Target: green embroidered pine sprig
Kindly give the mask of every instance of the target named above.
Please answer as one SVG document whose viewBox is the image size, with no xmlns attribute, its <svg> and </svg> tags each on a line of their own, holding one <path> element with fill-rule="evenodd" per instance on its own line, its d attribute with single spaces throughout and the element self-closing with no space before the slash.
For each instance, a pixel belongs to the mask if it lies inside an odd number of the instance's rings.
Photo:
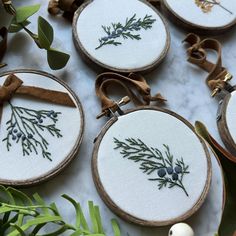
<svg viewBox="0 0 236 236">
<path fill-rule="evenodd" d="M 146 15 L 143 19 L 139 18 L 139 19 L 136 18 L 136 14 L 134 14 L 129 20 L 127 17 L 125 24 L 123 25 L 120 23 L 114 23 L 110 24 L 113 26 L 102 26 L 102 28 L 105 32 L 106 34 L 107 35 L 99 39 L 99 43 L 100 43 L 98 47 L 96 47 L 96 50 L 104 46 L 105 45 L 112 45 L 117 46 L 123 44 L 115 39 L 122 37 L 124 39 L 141 40 L 141 38 L 140 34 L 134 33 L 135 32 L 139 31 L 142 29 L 147 30 L 151 28 L 152 28 L 152 24 L 157 20 L 153 19 L 151 15 Z"/>
<path fill-rule="evenodd" d="M 44 135 L 44 132 L 46 132 L 53 136 L 58 138 L 62 137 L 60 130 L 56 128 L 56 124 L 58 120 L 58 115 L 62 113 L 53 111 L 45 110 L 37 110 L 11 105 L 13 104 L 9 103 L 11 110 L 11 114 L 10 119 L 6 122 L 7 128 L 7 136 L 1 141 L 6 142 L 7 151 L 9 151 L 13 144 L 11 143 L 13 142 L 16 144 L 20 143 L 22 147 L 23 156 L 28 155 L 33 152 L 38 155 L 41 151 L 42 156 L 48 160 L 52 161 L 50 152 L 48 152 L 48 148 L 49 144 Z"/>
<path fill-rule="evenodd" d="M 148 147 L 141 139 L 128 138 L 124 140 L 126 141 L 121 141 L 114 137 L 114 142 L 116 145 L 114 149 L 121 149 L 120 153 L 123 157 L 133 161 L 140 164 L 139 169 L 148 175 L 158 175 L 154 178 L 150 178 L 147 180 L 154 181 L 158 181 L 158 188 L 161 189 L 164 187 L 172 188 L 175 187 L 181 188 L 188 197 L 189 195 L 183 184 L 183 179 L 185 175 L 190 173 L 188 170 L 189 166 L 185 164 L 183 158 L 174 160 L 174 156 L 170 153 L 170 149 L 168 145 L 163 144 L 164 149 L 164 155 L 158 148 Z"/>
</svg>

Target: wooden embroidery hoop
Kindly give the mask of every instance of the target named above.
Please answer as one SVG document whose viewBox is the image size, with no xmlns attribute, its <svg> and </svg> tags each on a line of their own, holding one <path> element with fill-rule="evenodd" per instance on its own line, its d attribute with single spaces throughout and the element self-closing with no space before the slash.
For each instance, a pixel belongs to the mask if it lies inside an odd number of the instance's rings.
<svg viewBox="0 0 236 236">
<path fill-rule="evenodd" d="M 231 95 L 229 92 L 228 94 L 226 94 L 224 98 L 220 101 L 218 110 L 217 119 L 217 123 L 219 132 L 222 140 L 227 149 L 235 156 L 236 154 L 236 144 L 231 135 L 227 124 L 226 117 L 226 112 Z M 236 90 L 236 87 L 234 87 L 234 90 Z"/>
<path fill-rule="evenodd" d="M 207 148 L 205 143 L 197 134 L 194 130 L 193 126 L 189 122 L 179 115 L 169 110 L 153 106 L 145 106 L 143 105 L 133 109 L 129 109 L 124 111 L 122 110 L 124 116 L 133 112 L 144 110 L 150 110 L 164 113 L 169 115 L 179 120 L 185 124 L 196 136 L 199 140 L 201 144 L 206 155 L 207 163 L 207 177 L 204 189 L 201 195 L 198 200 L 192 208 L 179 217 L 168 220 L 162 221 L 150 221 L 141 219 L 133 216 L 128 213 L 124 210 L 117 206 L 105 190 L 99 175 L 98 167 L 97 162 L 98 164 L 98 153 L 101 142 L 106 133 L 110 128 L 114 124 L 115 124 L 118 119 L 116 116 L 113 116 L 104 126 L 99 134 L 94 141 L 94 146 L 91 165 L 92 165 L 92 173 L 94 182 L 97 190 L 99 194 L 107 206 L 116 214 L 120 217 L 129 222 L 144 226 L 154 227 L 159 226 L 164 226 L 169 225 L 186 220 L 188 218 L 194 214 L 201 206 L 204 202 L 208 194 L 211 182 L 212 173 L 210 156 Z M 100 116 L 96 117 L 100 119 Z"/>
<path fill-rule="evenodd" d="M 56 176 L 63 170 L 67 167 L 76 156 L 78 152 L 83 138 L 84 128 L 84 114 L 82 106 L 80 101 L 76 94 L 75 94 L 67 84 L 53 75 L 46 72 L 37 70 L 29 69 L 16 69 L 18 70 L 13 70 L 4 72 L 0 74 L 0 78 L 7 75 L 17 73 L 29 73 L 41 75 L 46 77 L 57 82 L 61 85 L 66 88 L 66 89 L 70 94 L 73 98 L 76 104 L 77 108 L 80 112 L 81 123 L 80 124 L 80 132 L 75 145 L 74 147 L 66 158 L 60 164 L 50 171 L 44 175 L 41 176 L 37 178 L 28 179 L 23 181 L 11 181 L 4 179 L 0 179 L 0 184 L 10 186 L 24 187 L 28 187 L 40 184 L 49 180 L 55 177 Z"/>
<path fill-rule="evenodd" d="M 175 23 L 181 27 L 183 27 L 188 30 L 193 31 L 200 34 L 209 34 L 209 33 L 213 35 L 217 34 L 217 35 L 225 32 L 229 30 L 235 26 L 236 24 L 236 19 L 228 24 L 224 26 L 220 27 L 205 27 L 200 25 L 194 24 L 196 23 L 191 23 L 175 12 L 173 10 L 169 5 L 166 0 L 160 0 L 162 10 L 168 17 L 170 19 Z"/>
<path fill-rule="evenodd" d="M 222 67 L 221 50 L 221 44 L 217 40 L 211 39 L 206 39 L 201 41 L 197 35 L 193 34 L 189 34 L 185 41 L 191 44 L 193 46 L 189 49 L 189 62 L 198 65 L 210 73 L 206 81 L 211 90 L 213 91 L 212 96 L 218 95 L 220 100 L 216 119 L 219 133 L 223 142 L 228 150 L 234 155 L 236 155 L 236 144 L 231 135 L 227 124 L 226 115 L 226 111 L 231 97 L 231 93 L 236 90 L 236 86 L 233 87 L 227 82 L 232 79 L 232 75 L 228 73 L 226 69 Z M 207 61 L 206 57 L 206 53 L 205 49 L 212 49 L 216 51 L 218 55 L 216 64 L 210 63 L 212 62 Z M 213 81 L 211 86 L 209 82 Z"/>
<path fill-rule="evenodd" d="M 105 64 L 99 61 L 90 55 L 86 50 L 82 44 L 79 38 L 77 30 L 77 22 L 80 15 L 86 7 L 94 1 L 95 0 L 90 0 L 88 1 L 87 1 L 78 8 L 74 15 L 72 26 L 73 40 L 76 47 L 81 56 L 84 60 L 86 62 L 90 65 L 95 69 L 104 68 L 108 70 L 123 73 L 139 72 L 143 72 L 144 73 L 149 72 L 156 68 L 163 60 L 167 54 L 168 51 L 170 47 L 170 34 L 168 30 L 166 21 L 165 20 L 155 7 L 151 5 L 151 4 L 144 0 L 137 0 L 144 3 L 154 10 L 156 13 L 160 18 L 165 26 L 167 37 L 165 48 L 157 60 L 155 60 L 152 64 L 145 66 L 133 69 L 121 69 L 111 66 Z"/>
</svg>

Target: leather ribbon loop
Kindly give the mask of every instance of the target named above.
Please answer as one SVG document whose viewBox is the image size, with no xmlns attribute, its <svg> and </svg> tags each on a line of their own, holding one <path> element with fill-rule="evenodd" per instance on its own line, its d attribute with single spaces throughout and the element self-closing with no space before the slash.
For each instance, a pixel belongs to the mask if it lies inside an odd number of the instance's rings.
<svg viewBox="0 0 236 236">
<path fill-rule="evenodd" d="M 228 72 L 222 65 L 222 48 L 220 42 L 214 39 L 208 38 L 201 41 L 200 37 L 197 35 L 192 33 L 188 35 L 184 41 L 190 44 L 190 46 L 187 50 L 188 56 L 188 61 L 193 64 L 194 64 L 200 67 L 209 73 L 208 78 L 207 76 L 206 82 L 208 86 L 213 92 L 217 89 L 219 92 L 222 88 L 223 90 L 227 84 L 227 80 L 226 78 L 229 73 Z M 209 49 L 216 51 L 217 55 L 217 59 L 215 64 L 207 60 L 207 54 L 206 50 Z"/>
<path fill-rule="evenodd" d="M 143 76 L 132 73 L 127 76 L 124 76 L 116 73 L 110 72 L 99 74 L 96 80 L 95 87 L 96 93 L 101 101 L 102 112 L 106 115 L 110 115 L 110 110 L 114 112 L 119 108 L 118 104 L 114 101 L 109 98 L 107 94 L 107 90 L 110 85 L 118 84 L 123 87 L 129 97 L 134 103 L 134 104 L 138 106 L 143 105 L 149 105 L 151 101 L 155 101 L 162 102 L 166 101 L 160 94 L 154 95 L 156 96 L 151 96 L 151 90 L 149 86 Z M 132 90 L 136 90 L 137 94 Z"/>
<path fill-rule="evenodd" d="M 45 89 L 37 87 L 29 86 L 25 86 L 23 85 L 23 81 L 13 74 L 10 74 L 6 79 L 3 85 L 4 86 L 0 86 L 0 119 L 1 121 L 3 103 L 9 101 L 16 95 L 26 95 L 30 97 L 42 100 L 56 104 L 58 104 L 71 107 L 76 107 L 75 103 L 73 101 L 70 97 L 69 94 L 63 92 Z"/>
</svg>

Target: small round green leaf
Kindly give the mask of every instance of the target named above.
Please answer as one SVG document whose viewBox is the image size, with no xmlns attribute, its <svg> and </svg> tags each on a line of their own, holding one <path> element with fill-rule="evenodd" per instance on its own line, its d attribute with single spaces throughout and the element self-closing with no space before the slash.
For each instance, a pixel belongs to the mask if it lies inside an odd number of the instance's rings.
<svg viewBox="0 0 236 236">
<path fill-rule="evenodd" d="M 28 19 L 28 18 L 34 14 L 39 10 L 40 6 L 40 4 L 35 4 L 37 5 L 25 6 L 21 7 L 16 9 L 16 21 L 17 23 L 21 23 Z"/>
<path fill-rule="evenodd" d="M 38 37 L 40 45 L 42 48 L 49 49 L 52 43 L 54 35 L 52 26 L 43 18 L 40 15 L 38 18 Z"/>
<path fill-rule="evenodd" d="M 67 63 L 70 57 L 71 56 L 67 54 L 56 50 L 54 49 L 50 49 L 48 50 L 47 51 L 47 57 L 48 63 L 51 69 L 55 70 L 63 68 Z"/>
</svg>

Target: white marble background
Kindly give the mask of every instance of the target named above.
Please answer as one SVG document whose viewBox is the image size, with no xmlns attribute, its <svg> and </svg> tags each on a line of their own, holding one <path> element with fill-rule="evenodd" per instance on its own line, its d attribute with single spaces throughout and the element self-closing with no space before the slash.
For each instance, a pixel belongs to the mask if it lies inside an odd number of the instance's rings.
<svg viewBox="0 0 236 236">
<path fill-rule="evenodd" d="M 95 95 L 94 88 L 94 83 L 97 72 L 92 69 L 82 61 L 76 50 L 72 41 L 72 37 L 71 24 L 59 16 L 55 17 L 49 16 L 47 12 L 47 1 L 43 0 L 27 0 L 20 3 L 29 4 L 39 2 L 42 4 L 39 14 L 48 19 L 53 26 L 55 33 L 55 39 L 54 46 L 66 52 L 70 52 L 71 58 L 66 68 L 59 71 L 51 71 L 48 66 L 46 60 L 46 52 L 38 49 L 28 36 L 24 33 L 20 33 L 9 36 L 9 41 L 7 54 L 3 60 L 9 65 L 0 71 L 1 72 L 12 69 L 29 68 L 44 70 L 57 76 L 69 84 L 70 86 L 79 97 L 84 107 L 85 118 L 86 124 L 84 138 L 78 157 L 59 176 L 48 182 L 28 190 L 30 192 L 36 191 L 40 194 L 49 202 L 56 201 L 60 208 L 62 213 L 71 222 L 74 218 L 74 213 L 70 205 L 65 204 L 60 195 L 64 193 L 68 194 L 80 201 L 85 210 L 87 206 L 87 200 L 93 200 L 96 204 L 100 205 L 101 213 L 104 220 L 107 235 L 111 236 L 111 228 L 109 220 L 114 217 L 118 218 L 122 231 L 122 235 L 139 236 L 166 236 L 168 231 L 169 227 L 159 229 L 140 227 L 127 223 L 115 216 L 104 204 L 101 200 L 97 192 L 93 183 L 90 167 L 91 156 L 92 152 L 94 139 L 105 123 L 105 119 L 96 120 L 96 116 L 100 111 L 100 103 Z M 221 143 L 216 124 L 217 100 L 210 98 L 210 93 L 204 81 L 206 73 L 186 62 L 186 57 L 185 48 L 181 42 L 187 33 L 168 21 L 171 34 L 171 47 L 168 55 L 164 62 L 155 70 L 151 73 L 145 76 L 150 83 L 153 93 L 161 92 L 168 100 L 166 107 L 178 113 L 188 120 L 193 124 L 197 120 L 204 122 L 214 137 Z M 221 196 L 221 184 L 219 170 L 215 161 L 213 170 L 214 178 L 210 196 L 199 212 L 188 221 L 194 229 L 197 236 L 213 236 L 213 232 L 215 232 L 219 223 L 221 210 L 220 202 Z M 236 45 L 235 47 L 236 33 L 234 29 L 227 33 L 218 37 L 223 44 L 223 60 L 224 64 L 232 74 L 236 73 L 235 63 L 236 53 Z M 0 26 L 5 23 L 3 10 L 0 8 Z M 36 25 L 34 22 L 31 27 L 34 32 L 37 28 Z M 35 22 L 37 17 L 33 16 L 31 21 Z"/>
</svg>

